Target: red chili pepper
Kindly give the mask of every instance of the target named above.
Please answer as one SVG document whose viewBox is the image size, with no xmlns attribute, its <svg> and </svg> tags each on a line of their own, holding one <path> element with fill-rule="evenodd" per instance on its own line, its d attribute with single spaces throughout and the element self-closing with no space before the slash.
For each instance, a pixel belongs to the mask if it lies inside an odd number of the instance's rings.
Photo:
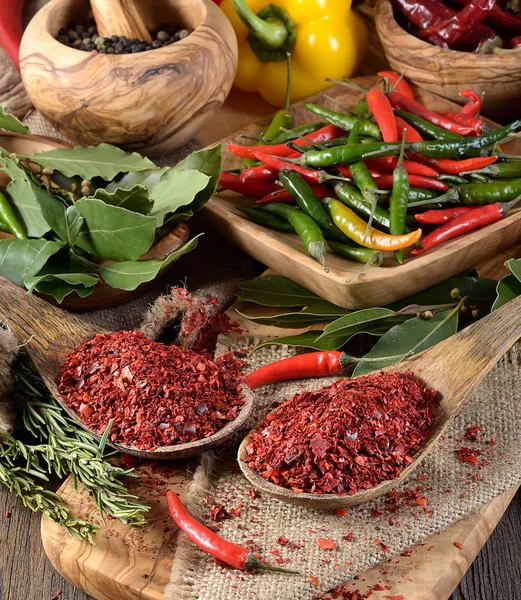
<svg viewBox="0 0 521 600">
<path fill-rule="evenodd" d="M 339 351 L 326 351 L 322 352 L 314 352 L 306 353 L 279 360 L 259 368 L 244 378 L 244 382 L 251 390 L 270 383 L 295 379 L 333 375 L 341 371 L 350 362 L 343 363 L 343 353 Z"/>
<path fill-rule="evenodd" d="M 249 167 L 242 170 L 239 176 L 241 183 L 244 183 L 251 179 L 254 180 L 269 180 L 273 181 L 277 177 L 278 171 L 272 168 L 265 165 L 259 165 L 257 166 Z"/>
<path fill-rule="evenodd" d="M 423 141 L 423 139 L 419 132 L 412 126 L 400 117 L 396 116 L 396 121 L 398 129 L 398 134 L 400 139 L 403 139 L 403 132 L 406 131 L 406 142 L 412 142 Z"/>
<path fill-rule="evenodd" d="M 464 114 L 476 117 L 480 114 L 482 106 L 482 98 L 480 94 L 473 90 L 461 90 L 458 95 L 468 99 L 468 101 L 463 107 L 460 112 Z"/>
<path fill-rule="evenodd" d="M 415 99 L 414 94 L 407 81 L 399 74 L 393 71 L 381 71 L 376 74 L 382 77 L 388 79 L 392 87 L 394 87 L 394 91 L 396 91 L 413 100 Z"/>
<path fill-rule="evenodd" d="M 439 173 L 435 170 L 421 163 L 409 160 L 404 160 L 403 164 L 409 175 L 422 175 L 426 177 L 438 177 Z M 396 157 L 392 157 L 392 159 L 389 163 L 385 158 L 368 159 L 364 161 L 370 169 L 374 169 L 378 171 L 392 173 L 398 164 L 398 160 Z"/>
<path fill-rule="evenodd" d="M 512 36 L 521 35 L 521 19 L 512 14 L 506 12 L 496 4 L 487 16 L 485 23 L 499 33 L 502 38 Z M 463 7 L 469 4 L 469 0 L 453 0 L 458 6 Z"/>
<path fill-rule="evenodd" d="M 279 157 L 265 154 L 259 150 L 252 150 L 251 153 L 254 158 L 263 162 L 268 166 L 279 171 L 283 169 L 290 169 L 300 174 L 308 183 L 321 184 L 324 180 L 324 176 L 322 172 L 318 170 L 313 170 L 300 165 L 288 162 Z"/>
<path fill-rule="evenodd" d="M 513 203 L 505 203 L 505 206 L 499 203 L 495 203 L 480 207 L 477 207 L 473 210 L 463 214 L 443 225 L 421 239 L 422 248 L 416 247 L 411 250 L 411 254 L 415 256 L 435 247 L 444 242 L 474 230 L 496 222 L 503 218 Z"/>
<path fill-rule="evenodd" d="M 462 126 L 432 111 L 421 104 L 406 97 L 394 91 L 390 96 L 390 102 L 395 109 L 402 110 L 418 116 L 423 119 L 438 126 L 463 136 L 471 134 L 473 132 L 472 128 Z"/>
<path fill-rule="evenodd" d="M 17 70 L 19 70 L 19 49 L 23 31 L 22 26 L 22 18 L 25 0 L 0 0 L 0 43 L 14 64 Z"/>
<path fill-rule="evenodd" d="M 484 122 L 482 120 L 461 112 L 447 112 L 445 111 L 438 113 L 442 116 L 446 117 L 456 123 L 460 125 L 472 128 L 475 135 L 481 135 L 484 126 Z"/>
<path fill-rule="evenodd" d="M 268 194 L 272 193 L 279 190 L 283 190 L 282 186 L 278 185 L 271 181 L 259 179 L 260 180 L 250 180 L 244 183 L 240 181 L 240 176 L 230 173 L 224 172 L 220 174 L 219 185 L 231 191 L 253 198 L 261 198 Z"/>
<path fill-rule="evenodd" d="M 280 192 L 276 192 L 268 195 L 256 201 L 256 204 L 266 204 L 271 202 L 275 202 L 294 203 L 295 201 L 293 197 L 289 193 L 285 191 Z M 313 193 L 316 198 L 323 198 L 330 197 L 332 193 L 331 189 L 325 185 L 312 185 L 311 188 Z"/>
<path fill-rule="evenodd" d="M 347 177 L 352 178 L 352 175 L 350 170 L 348 166 L 339 164 L 334 166 L 336 167 L 335 168 L 338 172 Z M 375 170 L 370 168 L 369 170 L 372 176 L 377 177 L 382 175 L 381 171 Z"/>
<path fill-rule="evenodd" d="M 423 29 L 420 33 L 422 38 L 435 43 L 441 40 L 451 48 L 470 31 L 474 31 L 485 19 L 495 4 L 496 0 L 471 0 L 463 9 L 448 19 L 442 22 Z"/>
<path fill-rule="evenodd" d="M 409 155 L 419 162 L 426 164 L 435 169 L 440 173 L 452 175 L 457 175 L 464 172 L 469 172 L 483 168 L 497 161 L 498 157 L 494 156 L 478 157 L 460 160 L 456 160 L 440 158 L 431 158 L 412 153 Z"/>
<path fill-rule="evenodd" d="M 454 207 L 454 208 L 431 210 L 429 210 L 423 213 L 415 215 L 415 219 L 420 223 L 430 225 L 440 225 L 446 223 L 463 214 L 476 210 L 477 207 Z"/>
<path fill-rule="evenodd" d="M 393 142 L 398 141 L 398 132 L 394 112 L 387 96 L 379 88 L 372 88 L 366 95 L 366 101 L 371 112 L 381 130 L 384 142 Z"/>
<path fill-rule="evenodd" d="M 258 555 L 254 554 L 250 549 L 242 547 L 225 540 L 195 519 L 182 502 L 177 494 L 170 489 L 166 494 L 167 507 L 172 518 L 181 531 L 199 548 L 232 567 L 241 570 L 249 570 L 260 569 L 280 572 L 293 573 L 297 572 L 283 569 L 266 564 L 259 559 Z"/>
<path fill-rule="evenodd" d="M 413 187 L 443 191 L 447 191 L 449 188 L 446 183 L 437 179 L 426 177 L 419 175 L 408 175 L 409 185 Z M 385 175 L 380 177 L 376 176 L 375 180 L 379 189 L 393 189 L 393 175 Z"/>
<path fill-rule="evenodd" d="M 294 150 L 285 144 L 267 145 L 243 146 L 231 143 L 228 143 L 228 149 L 235 155 L 246 158 L 253 158 L 252 150 L 258 150 L 264 153 L 268 153 L 275 156 L 288 156 L 294 153 Z M 342 129 L 333 125 L 328 125 L 307 135 L 307 139 L 318 143 L 338 138 L 344 133 Z M 298 146 L 306 146 L 310 142 L 302 139 L 293 140 L 293 145 Z"/>
</svg>

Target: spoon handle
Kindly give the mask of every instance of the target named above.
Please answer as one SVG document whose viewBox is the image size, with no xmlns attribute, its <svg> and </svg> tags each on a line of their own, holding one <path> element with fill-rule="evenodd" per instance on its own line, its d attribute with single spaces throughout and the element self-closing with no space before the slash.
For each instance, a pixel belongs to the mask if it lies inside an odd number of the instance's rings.
<svg viewBox="0 0 521 600">
<path fill-rule="evenodd" d="M 445 408 L 450 412 L 458 409 L 462 401 L 478 385 L 497 362 L 521 336 L 521 296 L 512 300 L 476 323 L 405 362 L 400 365 L 400 370 L 411 369 L 429 384 L 433 385 L 442 395 Z"/>
</svg>

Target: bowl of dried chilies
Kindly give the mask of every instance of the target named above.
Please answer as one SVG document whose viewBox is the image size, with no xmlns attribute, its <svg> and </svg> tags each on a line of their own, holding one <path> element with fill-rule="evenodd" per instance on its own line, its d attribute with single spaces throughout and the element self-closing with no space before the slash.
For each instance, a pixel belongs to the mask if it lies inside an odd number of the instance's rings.
<svg viewBox="0 0 521 600">
<path fill-rule="evenodd" d="M 376 28 L 389 63 L 398 72 L 406 71 L 408 79 L 417 85 L 461 104 L 460 91 L 469 87 L 484 95 L 482 112 L 491 118 L 507 119 L 519 115 L 518 101 L 521 94 L 521 73 L 519 69 L 519 61 L 521 57 L 521 16 L 510 12 L 502 0 L 377 0 L 375 20 Z"/>
</svg>

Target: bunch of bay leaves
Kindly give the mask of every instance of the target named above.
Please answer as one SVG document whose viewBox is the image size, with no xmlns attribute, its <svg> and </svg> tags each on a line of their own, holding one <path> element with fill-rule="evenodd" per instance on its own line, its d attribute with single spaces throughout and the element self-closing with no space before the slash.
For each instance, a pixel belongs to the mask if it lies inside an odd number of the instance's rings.
<svg viewBox="0 0 521 600">
<path fill-rule="evenodd" d="M 163 236 L 180 222 L 186 220 L 203 207 L 215 190 L 219 177 L 221 161 L 221 146 L 194 152 L 175 166 L 158 168 L 151 160 L 136 153 L 128 153 L 107 143 L 89 147 L 59 148 L 30 155 L 12 154 L 0 146 L 0 169 L 11 179 L 4 191 L 27 235 L 27 239 L 0 239 L 0 275 L 29 290 L 51 295 L 59 302 L 72 292 L 86 298 L 101 280 L 113 288 L 133 290 L 143 283 L 155 278 L 159 271 L 196 247 L 197 236 L 164 259 L 139 260 Z M 26 135 L 30 133 L 15 117 L 6 114 L 0 107 L 0 129 Z"/>
</svg>

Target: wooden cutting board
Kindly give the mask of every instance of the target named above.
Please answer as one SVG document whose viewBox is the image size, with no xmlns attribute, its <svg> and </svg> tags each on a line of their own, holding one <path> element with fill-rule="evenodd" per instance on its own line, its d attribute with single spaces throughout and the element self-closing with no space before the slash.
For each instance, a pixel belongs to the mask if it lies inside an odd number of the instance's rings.
<svg viewBox="0 0 521 600">
<path fill-rule="evenodd" d="M 52 564 L 72 583 L 98 600 L 161 600 L 169 578 L 178 532 L 168 517 L 162 493 L 170 487 L 179 492 L 188 482 L 189 463 L 180 461 L 163 465 L 142 465 L 137 470 L 141 478 L 130 482 L 129 489 L 151 507 L 147 527 L 134 531 L 114 519 L 100 526 L 95 547 L 71 537 L 47 518 L 43 517 L 41 530 L 43 546 Z M 362 573 L 358 581 L 349 582 L 349 589 L 367 590 L 377 584 L 391 586 L 391 590 L 373 592 L 372 599 L 381 600 L 387 595 L 402 595 L 404 600 L 447 600 L 498 523 L 517 490 L 513 489 L 497 498 L 479 512 L 456 523 L 443 532 L 426 540 L 425 544 L 414 549 L 410 557 L 398 557 Z M 256 95 L 233 91 L 214 119 L 207 122 L 203 133 L 199 138 L 204 146 L 228 135 L 273 112 L 273 108 Z M 76 494 L 69 478 L 58 491 L 73 514 L 96 522 L 97 512 L 86 492 L 80 488 Z M 367 19 L 371 43 L 362 73 L 371 75 L 387 66 L 372 21 Z M 480 271 L 483 276 L 503 276 L 506 271 L 502 266 L 508 258 L 521 256 L 521 244 L 501 253 L 486 263 Z M 248 322 L 243 329 L 274 336 L 273 329 Z M 463 543 L 462 550 L 455 547 L 453 541 Z"/>
</svg>

